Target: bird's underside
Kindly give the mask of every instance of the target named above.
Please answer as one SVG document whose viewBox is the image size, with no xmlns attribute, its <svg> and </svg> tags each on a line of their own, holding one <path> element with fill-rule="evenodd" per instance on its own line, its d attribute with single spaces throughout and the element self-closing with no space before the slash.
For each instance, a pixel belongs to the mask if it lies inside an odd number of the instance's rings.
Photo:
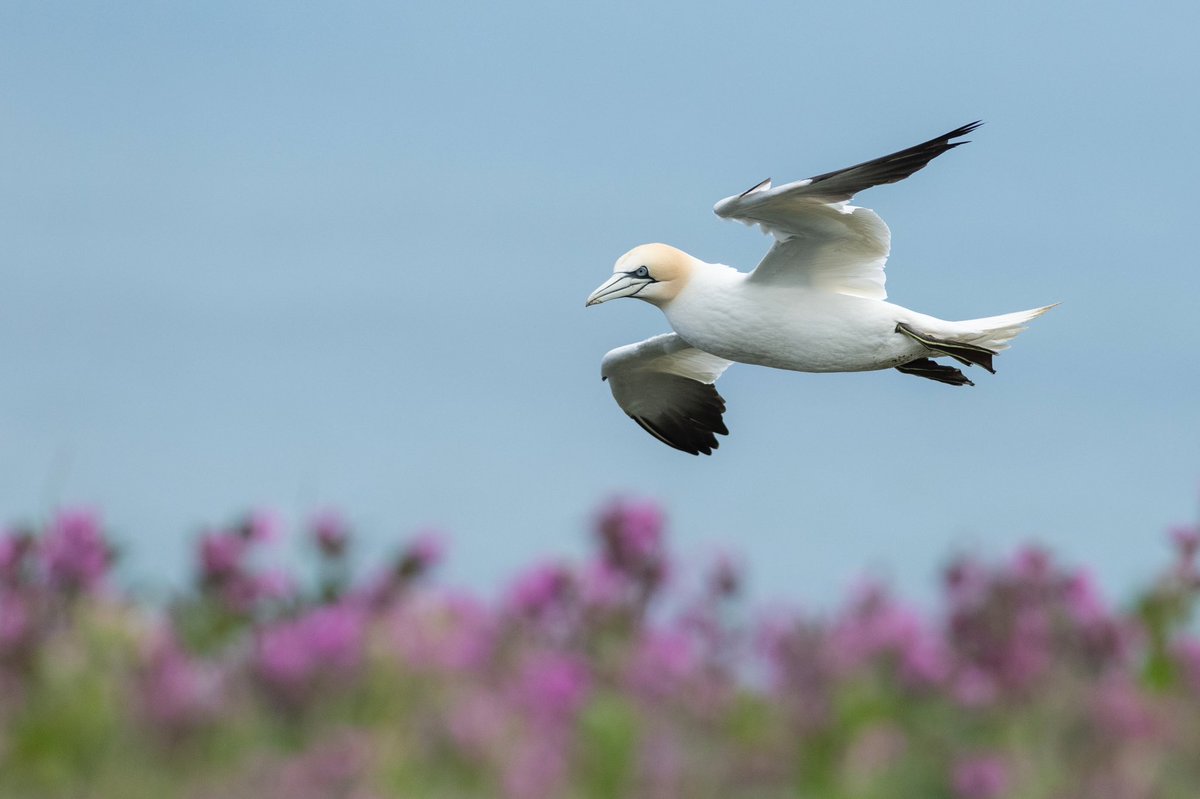
<svg viewBox="0 0 1200 799">
<path fill-rule="evenodd" d="M 602 366 L 602 379 L 609 382 L 614 397 L 627 415 L 643 429 L 660 441 L 683 452 L 709 455 L 720 446 L 716 436 L 729 434 L 723 418 L 727 403 L 714 386 L 715 382 L 733 362 L 692 347 L 676 333 L 669 333 L 613 350 L 605 356 Z M 930 358 L 918 358 L 894 368 L 898 371 L 954 386 L 975 385 L 958 368 L 938 363 Z"/>
</svg>

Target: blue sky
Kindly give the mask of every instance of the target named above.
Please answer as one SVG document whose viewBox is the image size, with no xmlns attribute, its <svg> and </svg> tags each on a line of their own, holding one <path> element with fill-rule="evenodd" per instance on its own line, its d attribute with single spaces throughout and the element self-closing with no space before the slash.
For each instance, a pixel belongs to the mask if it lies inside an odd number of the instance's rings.
<svg viewBox="0 0 1200 799">
<path fill-rule="evenodd" d="M 820 603 L 867 568 L 921 594 L 948 554 L 965 549 L 996 553 L 1035 539 L 1095 568 L 1117 597 L 1165 561 L 1164 526 L 1195 518 L 1200 471 L 1199 278 L 1195 254 L 1198 6 L 1185 3 L 939 4 L 935 3 L 571 4 L 4 4 L 0 19 L 0 517 L 36 519 L 58 504 L 101 506 L 142 576 L 182 575 L 192 534 L 252 506 L 272 506 L 293 520 L 324 504 L 345 508 L 375 552 L 431 524 L 453 535 L 449 579 L 489 590 L 519 565 L 546 555 L 578 555 L 592 509 L 613 494 L 656 497 L 667 505 L 677 546 L 693 561 L 724 548 L 743 555 L 757 595 Z M 604 351 L 667 329 L 658 310 L 638 302 L 582 307 L 620 254 L 642 241 L 667 241 L 708 260 L 750 269 L 769 243 L 754 231 L 716 219 L 711 204 L 764 178 L 797 179 L 896 150 L 980 117 L 987 123 L 963 146 L 905 182 L 859 195 L 892 226 L 891 300 L 945 318 L 970 318 L 1061 301 L 966 391 L 895 374 L 806 375 L 735 366 L 721 381 L 731 435 L 713 458 L 693 458 L 662 447 L 622 415 L 597 375 Z"/>
</svg>

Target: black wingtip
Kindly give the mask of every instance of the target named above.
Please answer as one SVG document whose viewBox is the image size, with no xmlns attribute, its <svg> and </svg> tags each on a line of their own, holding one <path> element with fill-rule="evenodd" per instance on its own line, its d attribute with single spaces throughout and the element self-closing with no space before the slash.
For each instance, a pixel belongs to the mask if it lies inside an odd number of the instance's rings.
<svg viewBox="0 0 1200 799">
<path fill-rule="evenodd" d="M 854 166 L 817 175 L 812 177 L 806 190 L 815 196 L 821 194 L 833 200 L 852 198 L 857 192 L 873 186 L 897 182 L 906 178 L 923 168 L 936 157 L 966 142 L 952 140 L 968 134 L 983 124 L 982 120 L 976 120 L 946 133 L 905 149 Z M 830 181 L 830 185 L 822 186 L 826 181 Z"/>
<path fill-rule="evenodd" d="M 931 143 L 941 141 L 945 142 L 946 149 L 951 149 L 971 142 L 970 140 L 958 141 L 949 141 L 969 134 L 985 123 L 981 120 L 976 120 L 947 133 L 940 137 L 931 141 Z"/>
<path fill-rule="evenodd" d="M 725 408 L 725 402 L 713 385 L 704 383 L 680 376 L 665 374 L 660 378 L 670 382 L 681 401 L 678 407 L 664 410 L 652 416 L 626 412 L 644 430 L 663 443 L 673 448 L 692 455 L 711 455 L 719 446 L 716 435 L 728 435 L 728 430 L 722 418 Z"/>
</svg>

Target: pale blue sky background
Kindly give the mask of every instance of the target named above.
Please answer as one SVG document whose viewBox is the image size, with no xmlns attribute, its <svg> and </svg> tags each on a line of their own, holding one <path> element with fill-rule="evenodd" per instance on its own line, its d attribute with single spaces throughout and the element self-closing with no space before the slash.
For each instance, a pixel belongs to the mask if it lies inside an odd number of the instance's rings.
<svg viewBox="0 0 1200 799">
<path fill-rule="evenodd" d="M 58 503 L 100 505 L 143 575 L 182 575 L 191 535 L 252 505 L 274 506 L 293 519 L 326 503 L 344 508 L 378 549 L 427 524 L 453 533 L 449 579 L 491 590 L 518 566 L 546 554 L 579 554 L 591 509 L 614 492 L 661 498 L 669 509 L 676 545 L 692 557 L 726 547 L 745 557 L 757 595 L 820 602 L 869 567 L 921 595 L 948 554 L 963 547 L 997 553 L 1034 538 L 1095 567 L 1117 596 L 1165 562 L 1164 526 L 1194 518 L 1200 474 L 1200 282 L 1195 251 L 1200 7 L 1193 3 L 693 3 L 26 4 L 0 6 L 0 516 L 33 519 Z M 583 309 L 583 300 L 631 245 L 658 239 L 748 270 L 768 245 L 757 232 L 716 219 L 711 204 L 764 178 L 797 179 L 905 147 L 979 117 L 987 121 L 972 140 L 904 183 L 860 195 L 894 230 L 888 289 L 894 301 L 949 318 L 969 318 L 1062 301 L 968 390 L 895 374 L 805 375 L 736 366 L 721 381 L 732 434 L 713 458 L 692 458 L 658 444 L 622 415 L 597 374 L 605 350 L 667 329 L 659 311 L 637 302 Z"/>
</svg>

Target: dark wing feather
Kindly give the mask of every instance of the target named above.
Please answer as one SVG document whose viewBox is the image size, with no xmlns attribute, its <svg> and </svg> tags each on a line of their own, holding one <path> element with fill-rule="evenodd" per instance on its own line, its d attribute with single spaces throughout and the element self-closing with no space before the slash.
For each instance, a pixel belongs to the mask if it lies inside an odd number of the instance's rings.
<svg viewBox="0 0 1200 799">
<path fill-rule="evenodd" d="M 720 445 L 714 434 L 729 435 L 722 417 L 725 410 L 725 402 L 713 385 L 669 373 L 657 373 L 645 379 L 646 388 L 651 393 L 671 396 L 671 405 L 639 407 L 626 413 L 644 429 L 669 446 L 694 455 L 703 454 L 709 455 Z"/>
<path fill-rule="evenodd" d="M 873 186 L 897 182 L 906 178 L 923 168 L 933 159 L 949 150 L 968 142 L 952 142 L 951 140 L 968 134 L 981 125 L 982 121 L 976 121 L 912 147 L 846 168 L 837 170 L 812 177 L 804 192 L 808 196 L 818 197 L 832 202 L 849 200 L 857 193 Z"/>
<path fill-rule="evenodd" d="M 676 334 L 670 333 L 613 350 L 603 360 L 601 374 L 609 383 L 614 398 L 623 411 L 648 433 L 669 446 L 694 455 L 709 454 L 719 446 L 716 436 L 729 434 L 722 417 L 726 403 L 712 385 L 731 362 L 692 347 Z"/>
</svg>

